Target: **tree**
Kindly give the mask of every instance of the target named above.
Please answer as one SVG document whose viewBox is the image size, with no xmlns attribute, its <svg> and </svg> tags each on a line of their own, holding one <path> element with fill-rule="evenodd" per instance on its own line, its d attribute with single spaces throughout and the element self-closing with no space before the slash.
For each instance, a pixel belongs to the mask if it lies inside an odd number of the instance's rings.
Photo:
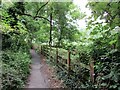
<svg viewBox="0 0 120 90">
<path fill-rule="evenodd" d="M 15 17 L 14 18 L 15 23 L 17 23 L 18 16 L 22 17 L 18 19 L 22 19 L 24 20 L 23 24 L 24 23 L 28 29 L 30 29 L 30 31 L 34 31 L 32 30 L 31 29 L 32 29 L 36 30 L 34 29 L 40 30 L 40 28 L 38 28 L 35 26 L 39 24 L 32 24 L 32 23 L 36 22 L 34 20 L 40 20 L 39 21 L 39 22 L 48 23 L 50 24 L 49 27 L 50 27 L 49 34 L 50 32 L 49 37 L 49 45 L 51 45 L 53 40 L 51 39 L 56 38 L 57 38 L 58 42 L 58 46 L 59 45 L 63 42 L 60 40 L 65 39 L 67 39 L 72 40 L 73 36 L 72 33 L 73 35 L 74 30 L 77 31 L 76 25 L 75 27 L 72 23 L 79 18 L 80 19 L 84 17 L 84 14 L 80 13 L 78 7 L 76 10 L 76 6 L 74 6 L 72 2 L 67 2 L 61 3 L 51 2 L 47 1 L 49 2 L 40 3 L 42 2 L 38 3 L 25 3 L 23 2 L 15 3 L 13 7 L 12 7 L 8 10 L 13 11 L 15 15 L 12 15 L 11 16 Z M 56 32 L 58 36 L 54 37 L 53 37 Z M 28 18 L 30 19 L 29 21 L 28 23 Z M 10 13 L 9 11 L 10 14 L 12 13 L 13 14 L 12 12 Z M 42 25 L 42 23 L 41 23 L 41 27 Z M 16 15 L 17 14 L 17 16 L 14 16 Z M 12 8 L 12 10 L 10 9 Z M 31 18 L 32 19 L 33 19 L 32 21 Z M 31 24 L 29 24 L 30 22 Z"/>
<path fill-rule="evenodd" d="M 97 24 L 105 24 L 105 26 L 108 30 L 109 28 L 109 31 L 116 31 L 116 27 L 120 27 L 120 1 L 116 2 L 89 2 L 87 6 L 92 10 L 92 16 L 90 17 L 91 19 L 89 22 L 89 24 L 88 22 L 89 26 Z M 119 51 L 120 51 L 119 47 L 120 49 L 120 42 L 119 44 L 120 40 L 117 38 L 120 38 L 119 31 L 120 33 L 120 30 L 117 30 L 118 36 L 117 34 L 116 41 L 116 47 L 118 50 Z M 99 20 L 102 20 L 102 22 L 99 22 Z M 93 17 L 95 19 L 93 20 L 92 20 Z"/>
</svg>

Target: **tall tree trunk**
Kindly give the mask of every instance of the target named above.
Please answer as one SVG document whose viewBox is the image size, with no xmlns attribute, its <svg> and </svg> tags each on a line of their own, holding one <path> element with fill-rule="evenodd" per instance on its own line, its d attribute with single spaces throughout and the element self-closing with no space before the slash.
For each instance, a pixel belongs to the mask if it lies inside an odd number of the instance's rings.
<svg viewBox="0 0 120 90">
<path fill-rule="evenodd" d="M 51 52 L 52 40 L 52 12 L 50 15 L 50 39 L 49 44 L 50 48 L 49 55 L 50 57 L 49 58 L 51 61 Z"/>
<path fill-rule="evenodd" d="M 52 12 L 50 15 L 50 36 L 49 45 L 51 48 L 52 40 Z"/>
</svg>

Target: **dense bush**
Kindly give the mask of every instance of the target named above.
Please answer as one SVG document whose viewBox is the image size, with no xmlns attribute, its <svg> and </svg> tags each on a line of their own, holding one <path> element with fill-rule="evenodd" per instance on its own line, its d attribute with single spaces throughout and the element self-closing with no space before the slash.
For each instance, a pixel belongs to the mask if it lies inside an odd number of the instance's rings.
<svg viewBox="0 0 120 90">
<path fill-rule="evenodd" d="M 112 50 L 112 51 L 107 53 L 104 55 L 98 56 L 100 57 L 96 60 L 95 65 L 95 75 L 96 73 L 95 78 L 95 87 L 98 88 L 98 87 L 101 88 L 120 88 L 120 61 L 119 63 L 120 57 L 120 52 L 119 52 L 116 50 Z"/>
<path fill-rule="evenodd" d="M 3 28 L 0 28 L 1 33 L 2 32 L 1 36 L 2 34 L 2 60 L 1 58 L 2 64 L 1 65 L 3 70 L 2 71 L 2 76 L 0 76 L 1 79 L 2 77 L 2 89 L 5 90 L 16 90 L 16 88 L 22 88 L 25 84 L 27 77 L 28 79 L 29 72 L 29 68 L 30 60 L 29 51 L 31 42 L 29 38 L 30 35 L 29 34 L 27 29 L 23 23 L 16 18 L 16 16 L 15 14 L 14 16 L 12 12 L 8 12 L 7 8 L 9 8 L 5 5 L 2 5 L 5 7 L 2 7 L 0 12 L 1 12 L 0 16 L 2 17 L 1 19 L 0 26 Z M 12 14 L 12 17 L 11 16 L 10 14 Z"/>
<path fill-rule="evenodd" d="M 9 90 L 7 89 L 12 90 L 18 88 L 23 88 L 25 84 L 27 78 L 29 74 L 30 56 L 29 58 L 29 55 L 27 53 L 21 52 L 20 51 L 16 53 L 15 53 L 11 51 L 4 51 L 2 55 L 2 60 L 3 64 L 2 65 L 3 69 L 2 76 L 2 89 L 5 90 Z"/>
<path fill-rule="evenodd" d="M 119 63 L 120 57 L 120 53 L 117 49 L 105 48 L 104 49 L 105 44 L 103 44 L 102 43 L 101 48 L 95 48 L 99 45 L 97 45 L 91 48 L 91 50 L 87 51 L 89 50 L 85 47 L 82 49 L 81 49 L 78 51 L 80 56 L 78 60 L 72 59 L 75 62 L 72 62 L 72 64 L 74 63 L 74 73 L 72 70 L 72 72 L 68 74 L 66 71 L 67 70 L 62 70 L 61 68 L 57 67 L 55 68 L 57 72 L 59 79 L 62 79 L 67 87 L 70 88 L 89 88 L 93 89 L 94 88 L 107 89 L 111 88 L 112 89 L 119 89 L 120 87 L 120 61 Z M 94 66 L 95 77 L 94 78 L 94 82 L 95 83 L 91 82 L 90 77 L 89 70 L 86 69 L 81 67 L 81 66 L 77 64 L 81 62 L 87 65 L 89 64 L 89 62 L 92 58 L 95 61 Z M 60 49 L 59 52 L 62 51 L 63 54 L 63 51 L 61 50 Z M 81 46 L 77 47 L 80 48 L 80 47 Z M 51 63 L 50 61 L 49 63 Z M 65 54 L 64 55 L 65 57 Z M 56 66 L 56 63 L 55 64 Z"/>
</svg>

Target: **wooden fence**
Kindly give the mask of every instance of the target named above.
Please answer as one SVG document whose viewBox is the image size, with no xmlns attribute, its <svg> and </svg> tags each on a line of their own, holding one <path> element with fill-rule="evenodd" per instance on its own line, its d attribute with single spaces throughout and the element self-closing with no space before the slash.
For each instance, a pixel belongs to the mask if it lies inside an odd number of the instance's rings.
<svg viewBox="0 0 120 90">
<path fill-rule="evenodd" d="M 78 54 L 80 58 L 80 54 L 75 51 L 66 50 L 68 51 L 63 54 L 68 54 L 66 55 L 67 57 L 66 58 L 61 56 L 60 54 L 59 56 L 59 48 L 54 48 L 54 49 L 47 46 L 41 46 L 41 50 L 40 48 L 41 52 L 41 54 L 42 54 L 48 58 L 53 62 L 56 63 L 57 66 L 63 70 L 64 70 L 69 73 L 70 71 L 75 72 L 74 67 L 77 65 L 88 70 L 89 70 L 90 78 L 93 83 L 94 83 L 94 62 L 91 58 L 89 64 L 90 65 L 87 65 L 83 63 L 80 62 L 76 63 L 71 62 L 71 59 L 72 61 L 71 55 L 75 55 Z"/>
</svg>

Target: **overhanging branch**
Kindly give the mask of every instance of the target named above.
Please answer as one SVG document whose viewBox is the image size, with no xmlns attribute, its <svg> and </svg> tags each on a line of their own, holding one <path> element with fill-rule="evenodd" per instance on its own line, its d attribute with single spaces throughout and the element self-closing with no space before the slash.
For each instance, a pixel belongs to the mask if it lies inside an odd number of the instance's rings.
<svg viewBox="0 0 120 90">
<path fill-rule="evenodd" d="M 45 6 L 47 5 L 50 0 L 47 1 L 47 2 L 40 7 L 36 13 L 36 14 L 37 15 L 33 16 L 30 14 L 24 13 L 20 13 L 20 15 L 28 16 L 34 18 L 32 19 L 40 18 L 48 21 L 49 22 L 51 21 L 45 17 L 41 16 L 38 15 L 39 11 Z"/>
<path fill-rule="evenodd" d="M 21 15 L 32 17 L 33 19 L 40 18 L 41 18 L 48 21 L 49 23 L 50 21 L 50 20 L 42 16 L 33 16 L 30 14 L 21 13 Z"/>
<path fill-rule="evenodd" d="M 50 20 L 42 16 L 35 16 L 34 19 L 37 18 L 41 18 L 48 21 L 49 23 L 50 21 Z"/>
<path fill-rule="evenodd" d="M 33 18 L 33 16 L 29 14 L 22 13 L 19 15 L 23 15 L 28 16 Z"/>
<path fill-rule="evenodd" d="M 39 12 L 43 7 L 47 5 L 49 1 L 47 2 L 39 8 L 36 14 L 36 16 L 37 16 Z"/>
</svg>

